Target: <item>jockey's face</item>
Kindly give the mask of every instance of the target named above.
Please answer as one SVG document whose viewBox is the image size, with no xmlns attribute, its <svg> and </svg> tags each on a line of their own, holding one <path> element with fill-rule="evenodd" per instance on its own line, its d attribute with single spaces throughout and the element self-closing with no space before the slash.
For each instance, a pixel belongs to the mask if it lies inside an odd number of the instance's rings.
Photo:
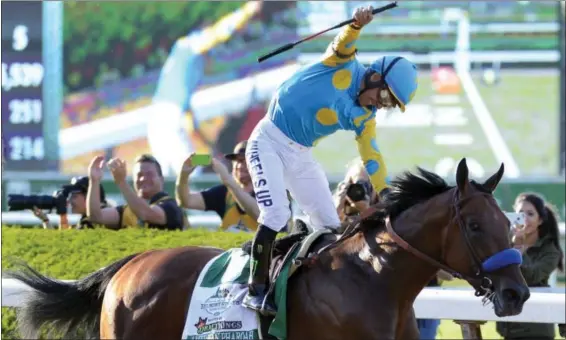
<svg viewBox="0 0 566 340">
<path fill-rule="evenodd" d="M 245 156 L 241 155 L 239 155 L 233 162 L 233 168 L 232 173 L 234 177 L 240 184 L 245 185 L 249 184 L 251 182 L 251 178 L 247 168 L 246 159 L 245 161 Z"/>
<path fill-rule="evenodd" d="M 395 98 L 388 88 L 385 89 L 381 88 L 375 88 L 363 92 L 358 99 L 360 105 L 365 107 L 370 106 L 376 107 L 378 109 L 391 109 L 397 106 L 397 102 Z M 375 72 L 371 77 L 371 81 L 376 82 L 380 80 L 381 76 Z M 362 82 L 361 90 L 365 89 L 365 82 Z"/>
</svg>

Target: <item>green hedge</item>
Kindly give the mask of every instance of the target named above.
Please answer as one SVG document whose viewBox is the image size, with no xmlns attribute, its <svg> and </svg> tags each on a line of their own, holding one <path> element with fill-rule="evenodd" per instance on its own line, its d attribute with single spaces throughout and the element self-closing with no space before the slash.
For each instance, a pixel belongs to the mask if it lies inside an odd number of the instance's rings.
<svg viewBox="0 0 566 340">
<path fill-rule="evenodd" d="M 115 231 L 102 229 L 86 230 L 71 230 L 65 231 L 2 226 L 2 270 L 11 268 L 9 261 L 10 257 L 22 259 L 42 273 L 58 279 L 76 279 L 84 276 L 130 254 L 152 249 L 169 248 L 191 245 L 213 246 L 225 249 L 239 246 L 253 237 L 249 234 L 239 234 L 209 231 L 205 229 L 195 229 L 187 231 L 164 231 L 145 229 L 130 229 Z M 15 314 L 12 308 L 2 308 L 2 339 L 14 338 L 19 336 L 15 332 L 16 327 Z"/>
</svg>

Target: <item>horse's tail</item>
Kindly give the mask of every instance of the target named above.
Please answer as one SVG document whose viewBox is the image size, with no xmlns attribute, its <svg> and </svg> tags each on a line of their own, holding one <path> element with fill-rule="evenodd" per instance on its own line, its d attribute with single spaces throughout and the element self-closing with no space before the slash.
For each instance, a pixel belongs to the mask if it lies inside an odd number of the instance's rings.
<svg viewBox="0 0 566 340">
<path fill-rule="evenodd" d="M 66 338 L 99 338 L 100 317 L 103 299 L 106 288 L 114 275 L 137 254 L 135 254 L 119 260 L 75 282 L 66 282 L 53 279 L 43 275 L 24 262 L 18 261 L 13 264 L 21 270 L 6 272 L 3 277 L 15 279 L 32 288 L 26 295 L 23 307 L 18 311 L 18 328 L 21 336 L 25 339 L 38 338 L 41 327 L 45 326 L 50 336 L 54 336 Z"/>
</svg>

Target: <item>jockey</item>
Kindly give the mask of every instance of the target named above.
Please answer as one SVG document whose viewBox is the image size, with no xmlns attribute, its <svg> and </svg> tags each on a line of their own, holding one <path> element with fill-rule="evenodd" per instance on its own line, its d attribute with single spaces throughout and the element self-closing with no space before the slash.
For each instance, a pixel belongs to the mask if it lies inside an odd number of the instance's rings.
<svg viewBox="0 0 566 340">
<path fill-rule="evenodd" d="M 375 110 L 398 107 L 403 113 L 417 90 L 417 69 L 413 63 L 402 57 L 390 56 L 379 58 L 366 68 L 355 58 L 356 50 L 355 44 L 361 29 L 373 19 L 372 6 L 356 8 L 353 16 L 355 21 L 343 29 L 329 46 L 321 60 L 303 67 L 280 85 L 273 97 L 266 115 L 257 125 L 251 135 L 246 153 L 246 159 L 252 179 L 260 213 L 258 221 L 260 225 L 253 241 L 249 291 L 243 302 L 245 306 L 265 314 L 275 314 L 275 309 L 272 302 L 266 299 L 269 267 L 272 245 L 278 232 L 285 226 L 290 216 L 286 190 L 288 189 L 300 207 L 310 217 L 310 224 L 314 229 L 337 228 L 340 224 L 326 176 L 322 168 L 314 159 L 312 149 L 320 139 L 340 130 L 354 130 L 359 152 L 374 188 L 382 196 L 387 190 L 388 184 L 386 167 L 376 141 Z"/>
</svg>

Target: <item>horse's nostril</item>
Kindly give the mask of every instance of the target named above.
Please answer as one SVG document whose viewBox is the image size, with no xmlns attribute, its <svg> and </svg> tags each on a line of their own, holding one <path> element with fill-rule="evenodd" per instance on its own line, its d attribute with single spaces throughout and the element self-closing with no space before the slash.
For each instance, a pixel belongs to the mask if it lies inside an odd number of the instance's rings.
<svg viewBox="0 0 566 340">
<path fill-rule="evenodd" d="M 502 291 L 502 296 L 505 302 L 518 302 L 521 300 L 519 292 L 516 291 L 516 290 L 509 288 L 507 288 Z"/>
</svg>

